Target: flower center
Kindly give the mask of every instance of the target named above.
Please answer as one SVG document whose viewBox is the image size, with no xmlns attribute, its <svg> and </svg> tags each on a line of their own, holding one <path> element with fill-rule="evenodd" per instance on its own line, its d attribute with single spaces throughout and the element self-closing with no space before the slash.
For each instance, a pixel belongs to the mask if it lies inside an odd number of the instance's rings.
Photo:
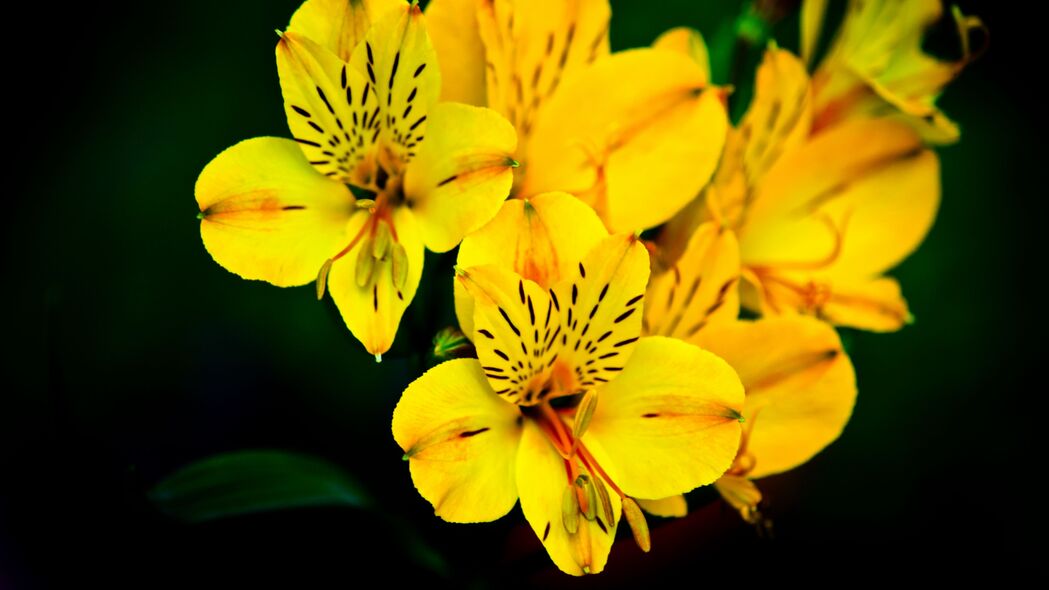
<svg viewBox="0 0 1049 590">
<path fill-rule="evenodd" d="M 374 198 L 363 198 L 356 200 L 357 207 L 366 211 L 368 217 L 359 230 L 342 249 L 323 264 L 318 274 L 316 287 L 318 299 L 323 298 L 327 284 L 327 277 L 333 263 L 341 259 L 359 246 L 356 257 L 355 278 L 357 286 L 363 289 L 373 287 L 381 275 L 380 271 L 385 263 L 392 266 L 391 275 L 393 284 L 399 296 L 407 280 L 407 252 L 399 240 L 393 216 L 395 211 L 404 201 L 401 175 L 391 176 L 380 166 L 374 181 Z"/>
</svg>

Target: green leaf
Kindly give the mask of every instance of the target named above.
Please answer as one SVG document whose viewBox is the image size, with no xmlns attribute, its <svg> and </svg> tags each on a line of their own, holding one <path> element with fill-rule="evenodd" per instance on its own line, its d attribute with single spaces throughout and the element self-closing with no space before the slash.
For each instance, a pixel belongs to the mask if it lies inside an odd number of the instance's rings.
<svg viewBox="0 0 1049 590">
<path fill-rule="evenodd" d="M 280 451 L 252 450 L 217 455 L 186 466 L 162 481 L 149 492 L 150 499 L 166 514 L 180 520 L 196 523 L 235 515 L 299 507 L 340 505 L 355 507 L 367 507 L 372 503 L 361 486 L 339 467 L 317 457 Z"/>
</svg>

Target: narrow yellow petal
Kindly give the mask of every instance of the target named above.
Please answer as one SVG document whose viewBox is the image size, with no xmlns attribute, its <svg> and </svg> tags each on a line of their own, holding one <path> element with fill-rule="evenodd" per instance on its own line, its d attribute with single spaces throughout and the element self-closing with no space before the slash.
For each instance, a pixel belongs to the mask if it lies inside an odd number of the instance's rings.
<svg viewBox="0 0 1049 590">
<path fill-rule="evenodd" d="M 603 510 L 595 515 L 594 520 L 578 518 L 575 532 L 569 532 L 564 522 L 565 496 L 566 486 L 575 484 L 567 479 L 565 463 L 538 428 L 528 420 L 525 424 L 517 457 L 517 485 L 522 511 L 529 524 L 544 546 L 553 562 L 564 572 L 578 576 L 587 573 L 599 573 L 604 569 L 619 521 L 605 522 L 607 516 Z M 610 513 L 618 516 L 622 510 L 619 495 L 610 494 Z"/>
<path fill-rule="evenodd" d="M 737 322 L 712 326 L 699 337 L 698 344 L 724 359 L 737 371 L 746 391 L 744 409 L 747 463 L 754 466 L 747 473 L 748 477 L 757 478 L 789 470 L 807 461 L 839 436 L 850 416 L 856 397 L 855 377 L 852 365 L 834 329 L 820 320 L 803 317 L 766 318 L 755 322 Z"/>
<path fill-rule="evenodd" d="M 320 173 L 340 182 L 369 186 L 375 173 L 372 150 L 375 139 L 374 125 L 377 106 L 374 93 L 362 77 L 334 54 L 311 40 L 296 33 L 288 32 L 282 35 L 276 49 L 277 65 L 289 128 L 309 161 Z"/>
<path fill-rule="evenodd" d="M 739 310 L 739 248 L 733 232 L 719 228 L 711 221 L 698 228 L 691 238 L 683 255 L 672 268 L 651 280 L 646 294 L 645 317 L 645 333 L 649 335 L 663 335 L 690 341 L 705 327 L 711 323 L 736 320 Z"/>
<path fill-rule="evenodd" d="M 493 395 L 477 360 L 459 359 L 446 362 L 428 371 L 405 390 L 394 412 L 392 426 L 394 438 L 405 452 L 414 484 L 422 496 L 433 505 L 437 515 L 450 522 L 478 522 L 495 520 L 508 512 L 517 500 L 516 461 L 521 429 L 518 410 Z"/>
<path fill-rule="evenodd" d="M 489 264 L 509 269 L 545 288 L 551 287 L 564 276 L 577 271 L 576 265 L 601 240 L 609 235 L 592 209 L 567 193 L 542 193 L 528 200 L 512 199 L 504 201 L 498 213 L 489 223 L 464 238 L 458 252 L 458 265 L 465 268 Z M 473 302 L 466 290 L 456 281 L 455 290 L 456 313 L 464 333 L 473 336 Z"/>
<path fill-rule="evenodd" d="M 828 0 L 803 0 L 801 11 L 800 39 L 801 57 L 806 65 L 812 65 L 821 35 Z"/>
<path fill-rule="evenodd" d="M 426 8 L 427 28 L 439 60 L 442 79 L 441 100 L 457 102 L 478 106 L 487 106 L 487 97 L 485 75 L 486 61 L 485 48 L 479 33 L 477 20 L 478 0 L 431 0 Z"/>
<path fill-rule="evenodd" d="M 742 166 L 749 184 L 753 186 L 759 184 L 767 171 L 785 154 L 789 153 L 808 140 L 812 124 L 812 95 L 809 77 L 802 62 L 789 51 L 773 48 L 766 52 L 756 75 L 754 98 L 740 124 L 739 133 L 745 143 L 742 153 Z"/>
<path fill-rule="evenodd" d="M 296 144 L 290 140 L 274 138 L 257 138 L 244 141 L 222 152 L 203 169 L 194 189 L 201 214 L 201 236 L 208 251 L 220 265 L 247 279 L 264 280 L 279 286 L 303 285 L 312 281 L 327 258 L 335 254 L 346 240 L 348 221 L 355 210 L 353 196 L 344 185 L 329 180 L 311 167 Z"/>
<path fill-rule="evenodd" d="M 364 239 L 344 256 L 332 264 L 328 280 L 328 288 L 348 328 L 365 347 L 370 354 L 384 354 L 392 345 L 402 315 L 414 296 L 421 277 L 424 251 L 420 232 L 411 212 L 402 207 L 395 210 L 393 220 L 398 242 L 404 247 L 407 269 L 396 271 L 407 273 L 405 278 L 395 275 L 393 255 L 388 251 L 384 258 L 375 261 Z M 366 254 L 363 258 L 371 261 L 373 267 L 363 285 L 358 282 L 357 266 L 363 250 Z M 351 235 L 355 235 L 364 224 L 368 214 L 362 211 L 354 217 L 356 224 L 351 227 Z"/>
<path fill-rule="evenodd" d="M 533 405 L 556 392 L 546 385 L 552 364 L 558 349 L 551 345 L 561 331 L 557 313 L 548 291 L 510 271 L 496 266 L 487 265 L 460 270 L 456 280 L 474 299 L 473 339 L 479 359 L 495 393 L 514 404 Z"/>
<path fill-rule="evenodd" d="M 743 387 L 735 373 L 727 363 L 711 353 L 681 341 L 660 337 L 647 337 L 640 340 L 630 361 L 619 376 L 600 389 L 601 401 L 594 414 L 584 442 L 622 491 L 633 498 L 656 499 L 679 494 L 713 482 L 729 468 L 736 454 L 740 439 L 740 418 L 744 400 Z"/>
<path fill-rule="evenodd" d="M 479 228 L 493 217 L 510 191 L 514 162 L 512 156 L 516 143 L 516 134 L 507 121 L 492 110 L 453 103 L 440 103 L 429 111 L 427 137 L 405 175 L 404 194 L 419 222 L 427 248 L 441 253 L 455 247 L 466 234 Z"/>
<path fill-rule="evenodd" d="M 525 179 L 520 194 L 529 195 L 550 190 L 565 190 L 583 198 L 598 212 L 611 231 L 632 231 L 652 227 L 667 220 L 697 194 L 713 173 L 723 145 L 728 124 L 720 90 L 704 92 L 705 80 L 701 68 L 687 56 L 664 50 L 640 49 L 618 53 L 600 61 L 565 83 L 550 101 L 536 125 L 527 149 Z"/>
<path fill-rule="evenodd" d="M 531 131 L 550 100 L 564 84 L 597 59 L 607 55 L 609 50 L 608 31 L 610 15 L 608 0 L 495 0 L 479 3 L 478 28 L 486 50 L 487 104 L 509 119 L 521 136 L 521 147 L 523 153 Z M 559 186 L 547 190 L 560 190 Z"/>
<path fill-rule="evenodd" d="M 683 517 L 687 515 L 687 503 L 684 495 L 676 495 L 665 498 L 656 500 L 645 500 L 641 499 L 637 500 L 638 505 L 646 512 L 653 515 L 663 517 Z"/>
<path fill-rule="evenodd" d="M 440 95 L 441 77 L 436 55 L 427 33 L 421 9 L 414 2 L 388 12 L 373 24 L 362 43 L 357 45 L 349 62 L 365 81 L 377 101 L 375 114 L 371 115 L 371 124 L 378 141 L 380 163 L 390 173 L 401 172 L 414 157 L 427 132 L 427 117 Z"/>
<path fill-rule="evenodd" d="M 645 288 L 649 275 L 649 256 L 644 246 L 633 234 L 620 234 L 603 239 L 578 265 L 576 269 L 554 287 L 555 305 L 559 309 L 563 327 L 559 336 L 557 356 L 558 365 L 565 368 L 564 374 L 557 375 L 564 393 L 596 387 L 615 379 L 630 359 L 641 332 Z"/>
<path fill-rule="evenodd" d="M 674 51 L 688 56 L 693 59 L 702 70 L 704 83 L 710 83 L 710 64 L 708 48 L 701 33 L 694 29 L 687 27 L 678 27 L 669 30 L 660 35 L 653 44 L 653 48 L 664 50 Z"/>
<path fill-rule="evenodd" d="M 329 50 L 342 60 L 348 62 L 356 45 L 364 39 L 372 23 L 389 11 L 405 5 L 404 0 L 307 0 L 294 12 L 287 31 L 303 35 Z"/>
</svg>

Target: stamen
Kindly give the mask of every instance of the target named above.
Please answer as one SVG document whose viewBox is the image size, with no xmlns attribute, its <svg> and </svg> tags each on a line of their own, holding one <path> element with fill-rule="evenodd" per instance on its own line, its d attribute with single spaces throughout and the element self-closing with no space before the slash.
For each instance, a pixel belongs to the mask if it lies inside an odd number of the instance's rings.
<svg viewBox="0 0 1049 590">
<path fill-rule="evenodd" d="M 638 504 L 631 497 L 623 497 L 622 502 L 623 514 L 631 528 L 635 541 L 642 550 L 647 553 L 651 548 L 651 541 L 646 519 Z"/>
</svg>

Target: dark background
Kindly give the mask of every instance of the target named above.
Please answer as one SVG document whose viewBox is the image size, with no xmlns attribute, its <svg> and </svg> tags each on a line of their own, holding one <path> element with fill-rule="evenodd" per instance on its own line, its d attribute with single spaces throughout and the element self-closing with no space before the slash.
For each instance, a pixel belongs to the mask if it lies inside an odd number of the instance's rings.
<svg viewBox="0 0 1049 590">
<path fill-rule="evenodd" d="M 424 285 L 405 319 L 395 352 L 376 366 L 345 328 L 331 302 L 315 302 L 312 287 L 283 289 L 239 279 L 211 261 L 200 241 L 192 186 L 201 168 L 219 151 L 250 136 L 287 135 L 273 58 L 274 30 L 285 26 L 298 0 L 187 2 L 86 5 L 16 16 L 8 26 L 5 76 L 7 135 L 5 250 L 8 349 L 0 450 L 0 588 L 62 587 L 96 581 L 111 587 L 297 581 L 292 587 L 353 586 L 368 575 L 386 581 L 428 575 L 397 541 L 404 534 L 373 514 L 352 508 L 315 508 L 238 517 L 201 525 L 180 524 L 151 506 L 145 492 L 181 466 L 216 453 L 251 448 L 286 449 L 324 457 L 360 480 L 385 513 L 396 515 L 442 556 L 449 570 L 437 585 L 484 587 L 495 584 L 572 581 L 555 573 L 517 509 L 496 524 L 452 525 L 441 522 L 415 490 L 388 428 L 401 389 L 420 373 L 433 328 L 451 322 L 450 259 L 428 255 Z M 963 127 L 962 143 L 941 150 L 944 199 L 939 217 L 922 248 L 895 271 L 918 322 L 893 335 L 846 333 L 861 388 L 855 412 L 841 439 L 801 469 L 762 481 L 775 534 L 769 540 L 742 523 L 706 489 L 690 495 L 694 512 L 682 521 L 653 522 L 654 551 L 643 560 L 624 531 L 599 585 L 673 579 L 790 577 L 834 581 L 839 571 L 888 575 L 912 564 L 932 578 L 986 568 L 1006 575 L 1025 564 L 1044 528 L 1032 434 L 1044 390 L 1030 376 L 1040 344 L 1043 257 L 1033 242 L 1041 235 L 1045 166 L 1041 141 L 1044 113 L 1035 24 L 1016 4 L 961 2 L 966 11 L 982 15 L 992 31 L 991 50 L 950 87 L 939 103 Z M 739 3 L 674 2 L 613 1 L 613 49 L 645 45 L 670 26 L 692 24 L 713 39 L 720 24 L 739 12 Z M 796 15 L 776 28 L 781 46 L 796 47 Z"/>
</svg>

